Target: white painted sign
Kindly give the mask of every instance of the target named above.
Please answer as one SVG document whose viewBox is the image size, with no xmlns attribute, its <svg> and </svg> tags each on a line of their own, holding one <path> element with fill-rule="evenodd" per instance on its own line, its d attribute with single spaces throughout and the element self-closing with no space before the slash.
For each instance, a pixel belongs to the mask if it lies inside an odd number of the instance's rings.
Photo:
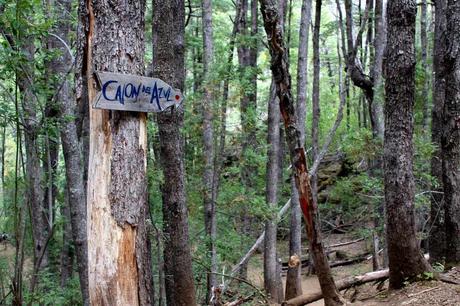
<svg viewBox="0 0 460 306">
<path fill-rule="evenodd" d="M 96 72 L 97 79 L 100 92 L 97 94 L 93 103 L 93 108 L 102 109 L 107 109 L 124 111 L 147 112 L 161 112 L 171 107 L 176 107 L 180 105 L 184 99 L 180 90 L 175 89 L 160 79 L 133 75 L 104 72 Z"/>
</svg>

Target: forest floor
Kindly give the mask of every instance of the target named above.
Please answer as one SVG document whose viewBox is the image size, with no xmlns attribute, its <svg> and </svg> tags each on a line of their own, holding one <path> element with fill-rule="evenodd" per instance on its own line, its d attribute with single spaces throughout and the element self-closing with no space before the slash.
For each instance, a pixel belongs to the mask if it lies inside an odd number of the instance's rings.
<svg viewBox="0 0 460 306">
<path fill-rule="evenodd" d="M 377 284 L 370 283 L 346 290 L 342 292 L 348 301 L 353 301 L 350 305 L 389 306 L 398 306 L 402 305 L 421 306 L 460 306 L 460 286 L 446 283 L 434 280 L 429 280 L 410 284 L 406 287 L 400 290 L 388 290 L 388 280 L 386 280 L 381 288 L 377 289 Z M 332 269 L 334 277 L 337 280 L 350 276 L 363 274 L 372 271 L 372 260 L 368 260 L 357 264 L 337 267 Z M 260 288 L 263 288 L 263 270 L 262 266 L 263 254 L 258 254 L 256 259 L 249 265 L 248 274 L 249 279 L 252 283 Z M 351 258 L 365 253 L 370 249 L 370 245 L 366 245 L 365 240 L 357 243 L 336 248 L 333 250 L 339 250 L 343 252 Z M 302 270 L 302 288 L 304 294 L 316 292 L 320 289 L 316 275 L 307 276 L 306 270 Z M 333 234 L 324 239 L 326 245 L 331 245 L 356 239 L 348 235 L 338 234 Z M 447 273 L 449 277 L 460 281 L 460 267 L 455 267 Z M 280 246 L 281 254 L 287 254 L 287 250 L 288 246 L 283 242 L 279 242 Z M 308 305 L 317 306 L 324 305 L 323 299 Z M 285 286 L 285 273 L 283 273 L 283 286 Z M 287 256 L 282 256 L 283 261 L 287 261 Z M 334 260 L 334 254 L 331 259 Z"/>
</svg>

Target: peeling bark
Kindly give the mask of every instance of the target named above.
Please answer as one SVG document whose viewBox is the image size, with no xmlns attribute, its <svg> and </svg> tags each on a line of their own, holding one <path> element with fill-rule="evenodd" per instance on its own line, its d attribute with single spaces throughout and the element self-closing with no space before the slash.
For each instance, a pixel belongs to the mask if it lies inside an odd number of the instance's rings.
<svg viewBox="0 0 460 306">
<path fill-rule="evenodd" d="M 150 305 L 153 300 L 153 293 L 150 252 L 150 244 L 146 227 L 147 211 L 146 152 L 147 148 L 146 121 L 146 114 L 94 109 L 88 104 L 90 129 L 87 198 L 88 271 L 90 304 L 99 305 Z M 96 93 L 94 71 L 106 71 L 144 75 L 144 19 L 145 1 L 128 0 L 122 5 L 111 1 L 103 2 L 95 2 L 87 0 L 79 10 L 85 33 L 86 42 L 83 48 L 81 74 L 87 78 L 81 83 L 88 95 L 88 103 L 92 103 Z"/>
</svg>

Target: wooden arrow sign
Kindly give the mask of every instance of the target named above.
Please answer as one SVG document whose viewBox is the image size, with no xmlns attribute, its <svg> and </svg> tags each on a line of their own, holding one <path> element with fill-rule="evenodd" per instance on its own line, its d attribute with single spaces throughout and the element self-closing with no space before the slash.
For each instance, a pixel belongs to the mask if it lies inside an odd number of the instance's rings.
<svg viewBox="0 0 460 306">
<path fill-rule="evenodd" d="M 102 109 L 107 109 L 124 111 L 147 112 L 161 112 L 171 107 L 177 107 L 183 102 L 183 94 L 177 89 L 173 89 L 170 85 L 159 79 L 140 76 L 107 72 L 96 72 L 99 93 L 97 94 L 93 103 L 93 108 Z"/>
</svg>

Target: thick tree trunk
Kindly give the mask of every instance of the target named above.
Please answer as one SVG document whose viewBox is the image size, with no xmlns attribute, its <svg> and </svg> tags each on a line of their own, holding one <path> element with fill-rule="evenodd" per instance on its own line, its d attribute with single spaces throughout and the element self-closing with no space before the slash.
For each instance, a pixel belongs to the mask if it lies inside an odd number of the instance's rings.
<svg viewBox="0 0 460 306">
<path fill-rule="evenodd" d="M 299 30 L 299 45 L 298 54 L 297 77 L 297 104 L 296 106 L 298 125 L 300 132 L 300 140 L 303 145 L 305 144 L 306 105 L 307 96 L 308 60 L 309 27 L 311 19 L 311 12 L 312 0 L 302 0 L 301 16 Z M 301 212 L 297 189 L 294 176 L 291 177 L 291 205 L 290 228 L 289 255 L 301 257 Z M 302 294 L 301 279 L 301 266 L 297 265 L 288 268 L 286 279 L 286 284 L 285 299 L 290 299 Z"/>
<path fill-rule="evenodd" d="M 164 250 L 166 293 L 167 304 L 171 306 L 196 305 L 191 253 L 190 252 L 188 226 L 188 213 L 186 203 L 185 176 L 185 170 L 183 150 L 184 140 L 180 130 L 183 126 L 184 111 L 181 107 L 168 112 L 158 114 L 158 121 L 160 140 L 160 154 L 165 183 L 162 187 L 164 234 L 166 239 L 164 243 Z M 153 7 L 162 9 L 155 9 L 153 17 L 153 42 L 154 56 L 153 61 L 154 77 L 160 78 L 175 88 L 183 89 L 185 78 L 184 0 L 166 2 L 158 0 L 153 0 Z"/>
<path fill-rule="evenodd" d="M 94 109 L 89 105 L 89 119 L 90 129 L 87 198 L 88 271 L 90 304 L 99 305 L 151 305 L 153 298 L 150 245 L 146 227 L 148 205 L 147 200 L 146 159 L 147 142 L 145 114 Z M 94 2 L 90 0 L 81 4 L 80 17 L 86 32 L 82 66 L 78 67 L 87 80 L 83 84 L 88 94 L 88 102 L 92 103 L 96 95 L 94 74 L 96 70 L 144 75 L 144 1 L 126 1 L 122 7 L 114 2 Z"/>
<path fill-rule="evenodd" d="M 460 29 L 460 2 L 456 0 L 448 0 L 446 12 L 446 36 L 447 46 L 444 60 L 446 69 L 446 87 L 445 100 L 443 112 L 443 128 L 441 140 L 442 150 L 442 178 L 444 193 L 445 217 L 446 245 L 446 261 L 449 265 L 460 263 Z"/>
<path fill-rule="evenodd" d="M 402 287 L 405 280 L 415 277 L 431 269 L 421 253 L 415 231 L 414 200 L 413 153 L 413 109 L 415 98 L 415 20 L 417 8 L 414 0 L 406 1 L 389 0 L 388 5 L 388 34 L 385 71 L 386 75 L 385 89 L 386 93 L 385 117 L 384 156 L 384 180 L 387 221 L 387 231 L 390 277 L 390 285 L 393 289 Z"/>
<path fill-rule="evenodd" d="M 305 152 L 300 137 L 300 132 L 297 126 L 297 121 L 295 108 L 291 90 L 291 79 L 288 68 L 287 57 L 277 5 L 275 0 L 261 0 L 261 11 L 263 16 L 265 29 L 268 39 L 269 48 L 271 56 L 271 67 L 276 87 L 277 95 L 280 101 L 280 111 L 285 124 L 286 133 L 292 165 L 295 172 L 296 185 L 299 191 L 299 200 L 305 219 L 310 246 L 311 251 L 315 262 L 315 266 L 323 294 L 324 294 L 326 305 L 341 305 L 345 302 L 336 289 L 321 240 L 316 202 L 312 199 L 311 189 L 308 174 Z"/>
<path fill-rule="evenodd" d="M 214 101 L 211 76 L 211 71 L 213 63 L 214 51 L 212 20 L 212 9 L 211 0 L 202 0 L 202 19 L 203 41 L 203 66 L 204 78 L 202 112 L 203 110 L 203 152 L 204 158 L 203 189 L 204 215 L 207 250 L 207 258 L 210 264 L 210 273 L 207 274 L 207 296 L 206 300 L 208 301 L 212 294 L 212 287 L 216 286 L 217 256 L 215 242 L 217 233 L 216 212 L 215 202 L 213 196 L 213 187 L 215 159 L 214 155 L 213 111 L 213 105 Z"/>
<path fill-rule="evenodd" d="M 431 174 L 436 180 L 439 187 L 433 186 L 431 189 L 436 192 L 431 194 L 431 209 L 430 213 L 431 229 L 429 240 L 430 262 L 442 262 L 445 258 L 446 251 L 445 238 L 445 228 L 444 224 L 445 216 L 443 196 L 442 175 L 442 159 L 441 142 L 443 118 L 443 111 L 445 102 L 446 80 L 446 68 L 444 60 L 444 56 L 446 52 L 446 42 L 445 38 L 446 28 L 446 11 L 447 0 L 435 0 L 435 24 L 434 39 L 433 62 L 433 99 L 431 140 L 435 147 L 431 160 Z"/>
</svg>

